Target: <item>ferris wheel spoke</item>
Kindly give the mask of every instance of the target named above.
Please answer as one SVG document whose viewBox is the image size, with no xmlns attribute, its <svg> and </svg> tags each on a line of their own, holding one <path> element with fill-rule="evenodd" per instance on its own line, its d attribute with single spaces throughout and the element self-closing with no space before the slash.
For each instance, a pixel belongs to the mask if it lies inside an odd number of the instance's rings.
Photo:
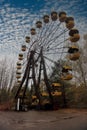
<svg viewBox="0 0 87 130">
<path fill-rule="evenodd" d="M 52 59 L 47 57 L 47 56 L 44 55 L 44 58 L 53 63 L 58 63 Z"/>
<path fill-rule="evenodd" d="M 67 40 L 68 42 L 68 38 L 64 39 L 63 41 L 59 42 L 58 43 L 58 44 L 53 45 L 52 48 L 55 48 L 62 44 L 64 44 Z"/>
<path fill-rule="evenodd" d="M 47 51 L 47 53 L 52 52 L 59 52 L 63 50 L 64 48 L 64 52 L 66 49 L 67 53 L 69 51 L 67 51 L 69 47 L 65 46 L 64 47 L 61 43 L 61 47 L 48 47 L 44 50 L 45 54 Z"/>
<path fill-rule="evenodd" d="M 47 48 L 47 50 L 46 51 L 54 50 L 52 51 L 63 49 L 63 48 L 68 49 L 68 47 L 64 46 L 66 47 L 63 46 L 61 47 L 56 47 L 58 48 L 54 47 L 56 48 L 50 47 L 52 48 Z"/>
<path fill-rule="evenodd" d="M 50 21 L 52 22 L 47 24 L 45 22 L 43 26 L 44 27 L 42 27 L 40 36 L 38 41 L 42 44 L 45 39 L 45 36 L 49 35 L 47 33 L 51 31 L 49 30 L 53 30 L 52 29 L 54 22 Z M 45 30 L 45 31 L 44 32 L 44 30 Z"/>
<path fill-rule="evenodd" d="M 57 32 L 61 23 L 60 23 L 57 25 L 55 26 L 57 27 L 53 28 L 53 24 L 50 30 L 47 30 L 48 34 L 45 33 L 43 40 L 44 41 L 40 44 L 46 45 L 44 44 L 48 44 L 47 43 L 50 39 L 51 38 L 53 37 L 56 32 L 56 30 Z"/>
<path fill-rule="evenodd" d="M 43 23 L 45 24 L 42 30 L 43 33 L 40 34 L 43 34 L 39 36 L 42 36 L 38 39 L 40 39 L 39 43 L 40 41 L 40 47 L 42 45 L 45 39 L 48 34 L 47 34 L 50 30 L 51 28 L 52 30 L 52 22 L 49 24 Z M 46 31 L 43 31 L 44 30 Z"/>
<path fill-rule="evenodd" d="M 52 52 L 46 53 L 47 55 L 50 54 L 48 55 L 54 54 L 58 54 L 65 53 L 69 53 L 67 52 L 61 52 L 57 51 L 59 52 Z"/>
<path fill-rule="evenodd" d="M 54 29 L 53 27 L 53 31 L 51 28 L 51 30 L 47 36 L 46 35 L 44 45 L 48 43 L 52 38 L 53 37 L 54 37 L 56 32 L 58 31 L 59 27 L 61 24 L 60 22 Z M 46 40 L 47 39 L 49 40 Z"/>
<path fill-rule="evenodd" d="M 65 30 L 62 32 L 57 36 L 56 36 L 48 41 L 46 44 L 46 46 L 50 46 L 50 45 L 54 44 L 55 41 L 59 39 L 57 38 L 61 38 L 59 37 L 64 34 L 64 33 L 68 31 L 69 30 Z M 66 38 L 66 40 L 67 40 L 67 39 Z"/>
<path fill-rule="evenodd" d="M 55 41 L 54 44 L 50 45 L 51 46 L 48 45 L 45 50 L 48 51 L 49 50 L 53 50 L 65 48 L 69 48 L 67 47 L 62 46 L 64 47 L 60 46 L 62 47 L 58 47 L 63 44 L 68 40 L 66 38 L 64 41 L 58 42 L 58 43 L 57 45 Z"/>
</svg>

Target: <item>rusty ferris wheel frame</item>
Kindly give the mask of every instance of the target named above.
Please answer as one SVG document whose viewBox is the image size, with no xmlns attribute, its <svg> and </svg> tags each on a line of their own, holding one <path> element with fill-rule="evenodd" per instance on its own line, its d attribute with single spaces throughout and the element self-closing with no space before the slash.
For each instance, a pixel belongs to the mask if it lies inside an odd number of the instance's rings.
<svg viewBox="0 0 87 130">
<path fill-rule="evenodd" d="M 36 27 L 38 28 L 31 28 L 30 33 L 31 31 L 31 37 L 27 36 L 26 37 L 26 43 L 30 43 L 29 47 L 24 46 L 26 45 L 21 46 L 25 48 L 24 50 L 26 50 L 26 48 L 28 48 L 27 55 L 27 61 L 24 73 L 16 94 L 15 97 L 16 100 L 18 98 L 21 90 L 23 86 L 25 86 L 23 90 L 22 97 L 22 104 L 24 101 L 24 97 L 25 99 L 26 92 L 28 85 L 32 78 L 34 88 L 35 90 L 35 94 L 39 100 L 39 105 L 41 105 L 41 95 L 39 86 L 42 79 L 41 80 L 41 75 L 43 75 L 43 78 L 46 86 L 47 91 L 49 95 L 49 99 L 51 104 L 54 104 L 53 96 L 52 95 L 48 77 L 46 64 L 46 60 L 48 60 L 50 62 L 57 63 L 57 60 L 60 60 L 65 57 L 65 54 L 69 54 L 68 55 L 69 60 L 71 60 L 75 61 L 79 59 L 79 50 L 77 45 L 76 45 L 80 38 L 79 32 L 78 30 L 74 28 L 75 24 L 74 19 L 73 17 L 68 17 L 65 12 L 61 12 L 58 14 L 57 12 L 53 11 L 49 17 L 49 15 L 45 15 L 43 18 L 43 22 L 41 21 L 37 21 L 36 23 Z M 72 69 L 69 68 L 63 68 L 63 72 L 65 73 Z M 36 71 L 37 65 L 39 62 L 38 73 L 38 77 Z M 23 55 L 20 55 L 19 53 L 19 60 L 21 60 L 23 59 Z M 72 79 L 72 75 L 69 74 L 70 77 L 71 75 L 70 79 Z M 67 80 L 70 78 L 66 78 L 63 80 Z M 67 45 L 63 45 L 66 43 L 68 43 Z M 33 37 L 36 35 L 37 35 L 37 37 Z M 72 43 L 72 45 L 68 45 L 71 43 Z M 69 38 L 68 36 L 67 34 L 69 34 Z M 39 30 L 43 29 L 42 30 L 42 31 Z M 37 30 L 38 32 L 35 31 Z M 22 49 L 23 51 L 23 48 Z M 42 73 L 43 71 L 43 74 Z"/>
</svg>

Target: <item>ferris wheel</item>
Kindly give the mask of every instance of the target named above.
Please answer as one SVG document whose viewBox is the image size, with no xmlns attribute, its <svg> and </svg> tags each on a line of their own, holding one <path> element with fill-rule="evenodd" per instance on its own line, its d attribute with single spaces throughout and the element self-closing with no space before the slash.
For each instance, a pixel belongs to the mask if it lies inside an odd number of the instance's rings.
<svg viewBox="0 0 87 130">
<path fill-rule="evenodd" d="M 25 44 L 23 44 L 21 48 L 21 52 L 19 54 L 17 64 L 17 70 L 16 74 L 17 82 L 19 85 L 15 98 L 18 98 L 21 90 L 23 91 L 21 97 L 22 97 L 22 101 L 23 100 L 26 94 L 26 91 L 29 86 L 32 89 L 31 85 L 32 86 L 34 87 L 32 95 L 34 98 L 37 97 L 39 103 L 41 106 L 42 94 L 44 95 L 45 94 L 41 92 L 41 86 L 42 80 L 44 83 L 44 89 L 49 96 L 49 100 L 53 105 L 53 95 L 57 95 L 57 91 L 53 93 L 52 92 L 51 85 L 50 85 L 48 76 L 52 71 L 52 67 L 54 64 L 58 64 L 58 60 L 61 67 L 62 69 L 58 71 L 60 71 L 59 78 L 62 80 L 70 80 L 74 77 L 73 76 L 71 72 L 72 70 L 72 66 L 70 66 L 69 62 L 71 61 L 73 62 L 79 59 L 80 55 L 78 44 L 80 37 L 78 29 L 75 28 L 75 25 L 74 18 L 70 16 L 67 16 L 66 12 L 62 12 L 64 11 L 57 13 L 56 11 L 52 11 L 50 15 L 47 15 L 47 14 L 43 16 L 42 20 L 38 20 L 34 26 L 35 27 L 31 27 L 30 31 L 30 35 L 25 37 Z M 64 65 L 60 64 L 62 60 L 66 61 Z M 60 83 L 59 86 L 61 86 Z"/>
</svg>

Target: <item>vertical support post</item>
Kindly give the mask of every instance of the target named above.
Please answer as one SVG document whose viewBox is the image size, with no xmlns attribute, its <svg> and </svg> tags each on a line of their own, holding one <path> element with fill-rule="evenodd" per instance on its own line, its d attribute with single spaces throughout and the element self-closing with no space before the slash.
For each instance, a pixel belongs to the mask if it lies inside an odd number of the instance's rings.
<svg viewBox="0 0 87 130">
<path fill-rule="evenodd" d="M 43 53 L 42 50 L 43 51 L 43 47 L 42 49 L 41 53 L 42 52 L 41 54 L 41 58 L 43 66 L 43 71 L 44 79 L 47 89 L 48 93 L 49 93 L 50 102 L 53 106 L 54 104 L 53 97 L 51 93 L 50 85 L 48 79 L 46 68 L 44 59 L 43 54 Z"/>
<path fill-rule="evenodd" d="M 18 98 L 17 101 L 17 111 L 21 110 L 20 109 L 20 98 Z"/>
<path fill-rule="evenodd" d="M 63 107 L 66 108 L 67 106 L 66 98 L 65 91 L 65 87 L 63 83 L 62 87 L 62 91 L 63 103 L 64 103 Z"/>
<path fill-rule="evenodd" d="M 35 71 L 35 67 L 34 56 L 34 52 L 31 53 L 33 53 L 32 56 L 33 54 L 32 61 L 32 74 L 33 82 L 36 94 L 36 95 L 39 100 L 39 105 L 38 103 L 40 109 L 41 103 L 41 99 L 39 89 L 39 85 L 40 84 L 36 83 Z"/>
</svg>

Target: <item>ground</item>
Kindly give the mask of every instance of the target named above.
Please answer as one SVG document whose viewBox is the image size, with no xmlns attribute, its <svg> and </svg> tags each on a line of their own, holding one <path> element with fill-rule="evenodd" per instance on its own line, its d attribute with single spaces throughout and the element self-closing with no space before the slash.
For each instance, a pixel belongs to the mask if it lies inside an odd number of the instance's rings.
<svg viewBox="0 0 87 130">
<path fill-rule="evenodd" d="M 27 112 L 23 112 L 7 111 L 0 111 L 0 130 L 87 130 L 87 110 L 85 109 L 86 110 L 78 109 L 80 110 L 76 109 L 60 109 L 62 110 L 50 111 L 36 111 L 32 110 Z"/>
</svg>

